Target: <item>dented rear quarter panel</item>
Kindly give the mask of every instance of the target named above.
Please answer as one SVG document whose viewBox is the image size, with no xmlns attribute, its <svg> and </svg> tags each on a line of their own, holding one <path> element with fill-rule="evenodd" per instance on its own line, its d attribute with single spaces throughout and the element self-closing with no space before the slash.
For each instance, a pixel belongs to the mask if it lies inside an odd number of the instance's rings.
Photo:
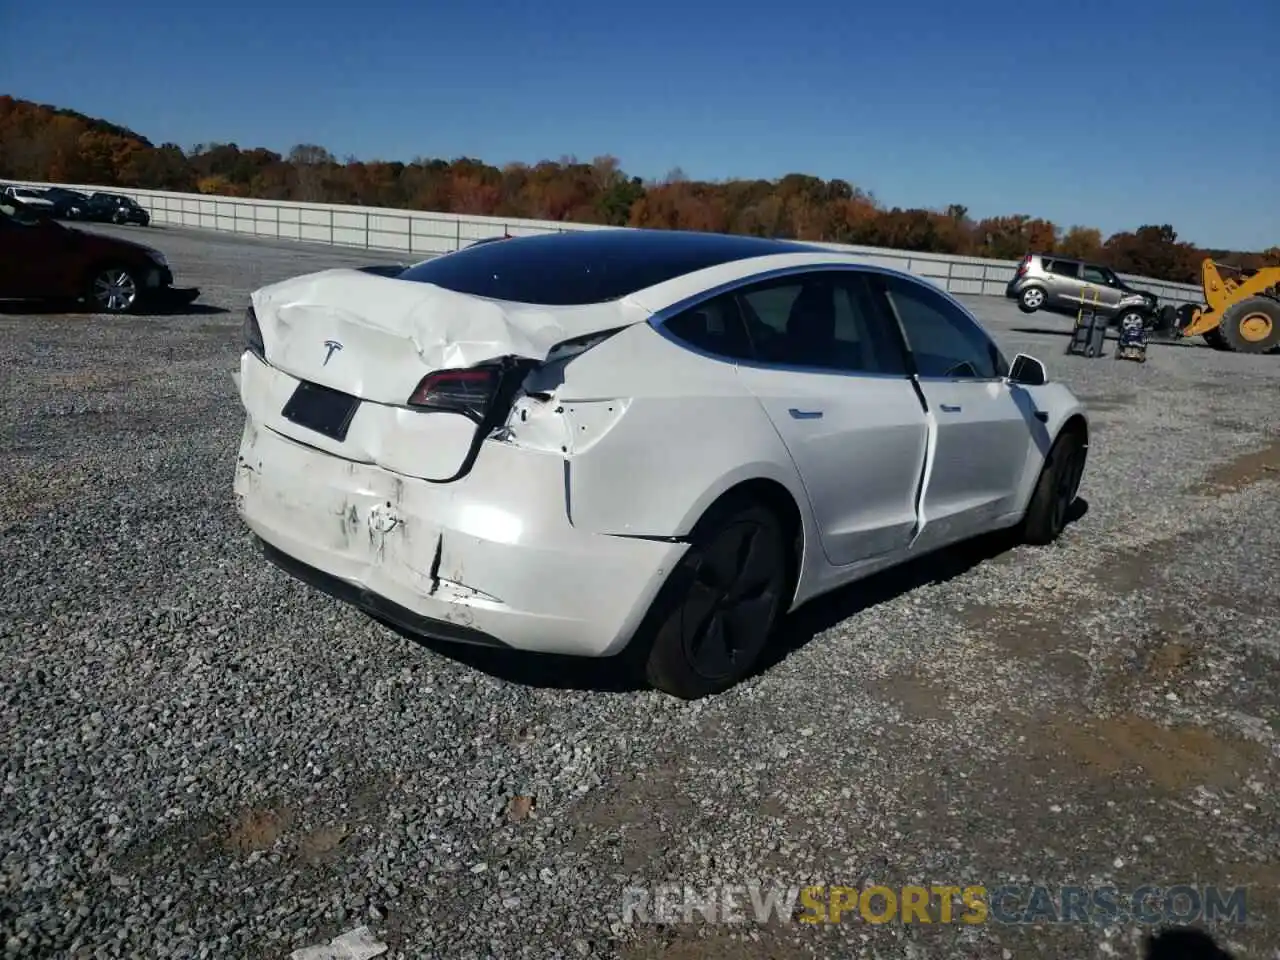
<svg viewBox="0 0 1280 960">
<path fill-rule="evenodd" d="M 573 525 L 596 532 L 637 536 L 686 537 L 710 505 L 725 492 L 745 480 L 766 479 L 780 484 L 793 498 L 804 517 L 809 513 L 805 491 L 790 457 L 760 404 L 744 389 L 735 365 L 698 356 L 669 342 L 646 324 L 629 327 L 567 365 L 564 384 L 556 392 L 573 445 L 567 455 L 569 511 Z M 625 415 L 612 416 L 599 408 L 625 404 Z"/>
</svg>

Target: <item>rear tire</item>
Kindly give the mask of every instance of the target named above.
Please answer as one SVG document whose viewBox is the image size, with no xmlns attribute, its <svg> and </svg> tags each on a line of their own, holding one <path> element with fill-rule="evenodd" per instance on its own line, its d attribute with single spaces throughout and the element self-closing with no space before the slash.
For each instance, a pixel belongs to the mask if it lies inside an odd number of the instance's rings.
<svg viewBox="0 0 1280 960">
<path fill-rule="evenodd" d="M 1060 434 L 1051 448 L 1039 477 L 1022 523 L 1021 540 L 1032 545 L 1048 545 L 1057 539 L 1065 528 L 1068 511 L 1076 498 L 1087 457 L 1087 449 L 1080 431 L 1072 429 Z"/>
<path fill-rule="evenodd" d="M 693 700 L 727 690 L 752 672 L 768 642 L 783 606 L 788 584 L 789 547 L 784 526 L 776 513 L 752 499 L 736 499 L 716 505 L 699 523 L 691 538 L 692 544 L 664 587 L 656 632 L 644 666 L 645 678 L 652 687 L 682 699 Z"/>
<path fill-rule="evenodd" d="M 1199 309 L 1196 305 L 1185 303 L 1178 306 L 1175 311 L 1175 323 L 1179 334 L 1192 323 L 1195 311 Z"/>
<path fill-rule="evenodd" d="M 1208 345 L 1214 349 L 1224 351 L 1230 349 L 1219 326 L 1210 329 L 1204 332 L 1203 338 Z"/>
<path fill-rule="evenodd" d="M 1233 305 L 1224 312 L 1221 324 L 1218 328 L 1228 349 L 1238 353 L 1265 354 L 1280 346 L 1280 304 L 1268 297 L 1254 296 Z"/>
</svg>

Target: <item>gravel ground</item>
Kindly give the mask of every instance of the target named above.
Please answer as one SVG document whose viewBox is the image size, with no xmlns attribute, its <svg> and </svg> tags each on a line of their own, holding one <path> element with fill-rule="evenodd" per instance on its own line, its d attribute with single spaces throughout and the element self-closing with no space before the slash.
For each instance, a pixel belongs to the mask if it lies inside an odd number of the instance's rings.
<svg viewBox="0 0 1280 960">
<path fill-rule="evenodd" d="M 182 282 L 202 286 L 201 308 L 185 315 L 127 319 L 11 312 L 0 315 L 2 458 L 0 553 L 6 584 L 0 604 L 0 782 L 0 940 L 7 956 L 278 958 L 366 923 L 396 957 L 1046 957 L 1135 957 L 1136 925 L 835 923 L 623 923 L 623 889 L 658 884 L 983 884 L 1248 885 L 1250 922 L 1218 928 L 1240 957 L 1274 957 L 1280 854 L 1278 711 L 1280 406 L 1275 403 L 1280 357 L 1236 357 L 1189 345 L 1153 345 L 1146 365 L 1062 356 L 1069 320 L 1022 316 L 1002 301 L 973 300 L 1003 344 L 1037 354 L 1091 403 L 1097 420 L 1081 515 L 1053 548 L 965 548 L 813 604 L 791 619 L 776 663 L 725 696 L 693 705 L 630 687 L 605 667 L 421 647 L 287 578 L 258 557 L 231 508 L 231 475 L 242 418 L 232 380 L 245 295 L 256 285 L 326 266 L 387 258 L 189 232 L 119 228 L 166 251 Z"/>
</svg>

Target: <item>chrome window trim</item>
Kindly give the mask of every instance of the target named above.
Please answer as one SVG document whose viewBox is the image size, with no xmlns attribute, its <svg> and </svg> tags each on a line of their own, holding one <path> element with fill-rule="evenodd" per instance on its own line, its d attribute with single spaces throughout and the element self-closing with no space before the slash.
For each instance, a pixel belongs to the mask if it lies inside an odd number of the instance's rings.
<svg viewBox="0 0 1280 960">
<path fill-rule="evenodd" d="M 913 376 L 908 372 L 897 374 L 845 370 L 838 368 L 776 363 L 750 359 L 739 359 L 710 352 L 697 347 L 666 329 L 667 321 L 700 304 L 747 287 L 798 274 L 817 272 L 841 272 L 858 273 L 875 272 L 880 269 L 874 265 L 850 263 L 846 261 L 831 261 L 775 268 L 719 284 L 670 305 L 656 312 L 646 321 L 651 328 L 670 342 L 701 357 L 732 365 L 779 372 L 815 374 L 862 379 L 895 380 L 910 381 Z"/>
<path fill-rule="evenodd" d="M 845 261 L 830 261 L 775 268 L 722 283 L 676 302 L 653 313 L 646 323 L 668 341 L 703 358 L 738 366 L 783 372 L 810 373 L 865 379 L 914 380 L 921 382 L 956 383 L 1008 383 L 1008 377 L 963 377 L 923 376 L 906 372 L 901 374 L 873 373 L 740 359 L 714 353 L 697 347 L 666 329 L 666 322 L 699 304 L 746 287 L 799 274 L 815 272 L 843 272 L 895 277 L 939 294 L 959 312 L 966 322 L 999 352 L 999 346 L 964 305 L 946 290 L 908 272 L 876 264 L 852 263 Z M 900 334 L 910 349 L 910 340 L 906 337 L 893 307 Z"/>
</svg>

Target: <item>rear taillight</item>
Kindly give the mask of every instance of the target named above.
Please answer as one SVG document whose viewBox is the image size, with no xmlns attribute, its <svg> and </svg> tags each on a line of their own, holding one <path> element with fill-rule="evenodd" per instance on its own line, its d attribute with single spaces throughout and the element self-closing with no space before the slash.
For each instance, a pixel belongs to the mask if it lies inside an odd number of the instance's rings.
<svg viewBox="0 0 1280 960">
<path fill-rule="evenodd" d="M 1030 268 L 1032 261 L 1032 255 L 1027 255 L 1022 260 L 1016 270 L 1016 275 L 1020 276 L 1026 273 Z"/>
<path fill-rule="evenodd" d="M 254 308 L 250 305 L 246 310 L 243 322 L 243 334 L 244 348 L 258 357 L 265 360 L 265 348 L 261 331 Z"/>
<path fill-rule="evenodd" d="M 423 378 L 408 400 L 409 406 L 460 413 L 478 422 L 483 420 L 496 394 L 501 381 L 501 370 L 495 367 L 477 367 L 465 369 L 435 371 Z"/>
</svg>

